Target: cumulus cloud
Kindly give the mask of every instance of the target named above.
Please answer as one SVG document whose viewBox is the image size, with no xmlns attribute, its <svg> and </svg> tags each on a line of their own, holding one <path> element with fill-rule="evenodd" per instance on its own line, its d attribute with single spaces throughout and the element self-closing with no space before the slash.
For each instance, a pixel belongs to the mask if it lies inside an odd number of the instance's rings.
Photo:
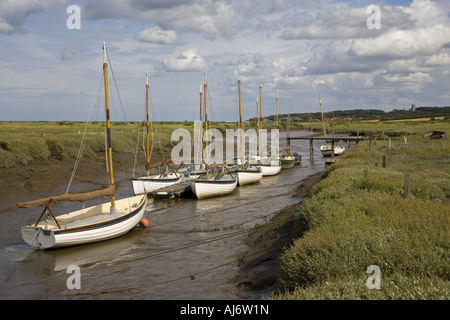
<svg viewBox="0 0 450 320">
<path fill-rule="evenodd" d="M 356 72 L 363 73 L 373 73 L 378 76 L 381 69 L 384 74 L 381 78 L 383 82 L 412 83 L 409 79 L 420 79 L 427 83 L 432 79 L 424 76 L 431 73 L 434 66 L 450 66 L 449 54 L 440 52 L 449 44 L 450 32 L 445 11 L 432 1 L 414 0 L 409 7 L 400 7 L 384 6 L 382 10 L 381 30 L 369 30 L 365 25 L 365 8 L 356 8 L 340 7 L 330 11 L 323 10 L 316 15 L 321 19 L 330 30 L 331 35 L 325 36 L 326 30 L 316 22 L 310 24 L 302 31 L 302 36 L 315 39 L 333 38 L 328 41 L 320 43 L 313 47 L 307 59 L 300 63 L 304 68 L 301 74 L 312 75 L 350 73 Z M 344 24 L 344 21 L 359 14 L 360 18 Z M 361 33 L 356 33 L 358 24 L 364 24 L 360 29 L 366 29 Z M 399 25 L 393 24 L 391 17 L 397 17 L 394 21 Z M 295 76 L 302 75 L 296 70 Z M 379 81 L 374 83 L 383 83 Z"/>
<path fill-rule="evenodd" d="M 225 0 L 190 0 L 186 1 L 182 0 L 151 0 L 147 1 L 139 0 L 99 0 L 95 1 L 90 1 L 83 4 L 83 10 L 86 18 L 94 20 L 102 19 L 121 18 L 145 21 L 156 25 L 165 30 L 172 30 L 178 33 L 185 32 L 200 33 L 211 38 L 223 35 L 227 37 L 231 37 L 235 29 L 235 16 L 233 4 L 229 1 Z"/>
<path fill-rule="evenodd" d="M 416 55 L 421 55 L 430 53 L 434 53 L 442 47 L 447 41 L 449 37 L 449 28 L 441 24 L 405 30 L 392 29 L 385 33 L 374 39 L 355 39 L 352 45 L 351 51 L 355 54 L 361 56 L 369 56 L 374 57 L 378 56 L 391 57 L 410 57 Z"/>
<path fill-rule="evenodd" d="M 369 38 L 377 36 L 390 28 L 403 29 L 414 26 L 414 22 L 411 18 L 411 13 L 398 7 L 386 5 L 381 5 L 381 15 L 382 29 L 374 31 L 367 28 L 367 20 L 371 14 L 367 14 L 367 7 L 360 7 L 352 8 L 345 4 L 334 7 L 324 8 L 318 11 L 315 17 L 311 17 L 309 13 L 293 11 L 286 14 L 283 18 L 283 22 L 285 29 L 281 35 L 282 38 L 288 40 L 311 39 L 339 39 L 362 38 Z"/>
<path fill-rule="evenodd" d="M 177 33 L 171 30 L 162 30 L 160 27 L 156 26 L 142 31 L 137 35 L 137 39 L 140 41 L 145 42 L 165 44 L 175 44 L 178 42 L 178 38 Z"/>
<path fill-rule="evenodd" d="M 67 1 L 65 0 L 23 0 L 19 1 L 15 0 L 2 0 L 0 3 L 0 33 L 12 32 L 20 28 L 25 19 L 32 13 L 43 12 L 50 12 L 56 8 L 58 8 Z"/>
<path fill-rule="evenodd" d="M 200 56 L 197 48 L 191 48 L 181 53 L 175 57 L 165 58 L 163 62 L 163 69 L 170 72 L 173 71 L 203 71 L 206 67 L 206 63 L 203 57 Z"/>
</svg>

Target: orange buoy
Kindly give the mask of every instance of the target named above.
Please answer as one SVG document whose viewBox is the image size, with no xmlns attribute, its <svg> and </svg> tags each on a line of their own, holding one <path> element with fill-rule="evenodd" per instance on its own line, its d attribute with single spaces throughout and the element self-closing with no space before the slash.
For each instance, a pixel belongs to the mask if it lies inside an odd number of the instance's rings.
<svg viewBox="0 0 450 320">
<path fill-rule="evenodd" d="M 149 227 L 149 223 L 147 219 L 143 218 L 142 218 L 139 223 L 141 225 L 139 226 Z"/>
</svg>

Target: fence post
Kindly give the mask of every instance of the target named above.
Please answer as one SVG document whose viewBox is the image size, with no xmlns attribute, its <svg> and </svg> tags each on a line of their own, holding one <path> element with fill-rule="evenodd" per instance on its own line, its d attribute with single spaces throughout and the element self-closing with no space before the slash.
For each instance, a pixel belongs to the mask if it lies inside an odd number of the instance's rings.
<svg viewBox="0 0 450 320">
<path fill-rule="evenodd" d="M 410 194 L 410 177 L 409 173 L 406 173 L 404 179 L 404 198 L 408 198 Z"/>
</svg>

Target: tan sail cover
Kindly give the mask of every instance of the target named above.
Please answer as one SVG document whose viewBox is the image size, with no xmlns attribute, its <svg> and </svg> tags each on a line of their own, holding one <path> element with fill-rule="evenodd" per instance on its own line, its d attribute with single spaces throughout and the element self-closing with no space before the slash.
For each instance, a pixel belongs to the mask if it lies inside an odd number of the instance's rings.
<svg viewBox="0 0 450 320">
<path fill-rule="evenodd" d="M 283 148 L 279 150 L 280 153 L 284 151 L 286 151 L 290 150 L 290 149 L 289 145 L 288 147 Z"/>
<path fill-rule="evenodd" d="M 21 208 L 32 208 L 44 205 L 48 203 L 53 203 L 65 201 L 82 202 L 103 197 L 113 196 L 115 189 L 115 185 L 110 184 L 107 188 L 84 193 L 78 193 L 74 194 L 66 193 L 56 196 L 49 197 L 26 202 L 18 203 L 17 206 Z"/>
<path fill-rule="evenodd" d="M 170 159 L 168 160 L 152 164 L 149 164 L 149 162 L 146 166 L 146 170 L 148 170 L 161 166 L 172 163 L 173 162 L 172 159 Z"/>
</svg>

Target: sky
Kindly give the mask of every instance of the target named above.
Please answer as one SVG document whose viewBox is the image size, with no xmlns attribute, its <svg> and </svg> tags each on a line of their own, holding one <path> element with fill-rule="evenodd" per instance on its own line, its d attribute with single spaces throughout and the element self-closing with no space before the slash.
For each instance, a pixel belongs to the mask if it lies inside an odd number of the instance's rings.
<svg viewBox="0 0 450 320">
<path fill-rule="evenodd" d="M 206 75 L 208 90 L 208 119 L 215 121 L 235 121 L 239 120 L 238 97 L 238 81 L 240 79 L 243 119 L 256 116 L 256 101 L 262 88 L 263 116 L 275 114 L 277 91 L 279 98 L 279 113 L 320 112 L 319 95 L 325 111 L 357 109 L 409 109 L 413 103 L 419 106 L 450 106 L 450 0 L 383 1 L 277 0 L 87 0 L 77 1 L 55 0 L 0 0 L 0 121 L 84 121 L 91 119 L 101 121 L 105 114 L 97 109 L 104 106 L 102 82 L 103 41 L 106 45 L 114 77 L 110 81 L 112 115 L 115 121 L 138 121 L 144 119 L 145 97 L 145 73 L 149 73 L 152 119 L 156 121 L 193 121 L 199 119 L 199 92 Z M 71 9 L 73 5 L 80 9 L 79 14 Z"/>
</svg>

